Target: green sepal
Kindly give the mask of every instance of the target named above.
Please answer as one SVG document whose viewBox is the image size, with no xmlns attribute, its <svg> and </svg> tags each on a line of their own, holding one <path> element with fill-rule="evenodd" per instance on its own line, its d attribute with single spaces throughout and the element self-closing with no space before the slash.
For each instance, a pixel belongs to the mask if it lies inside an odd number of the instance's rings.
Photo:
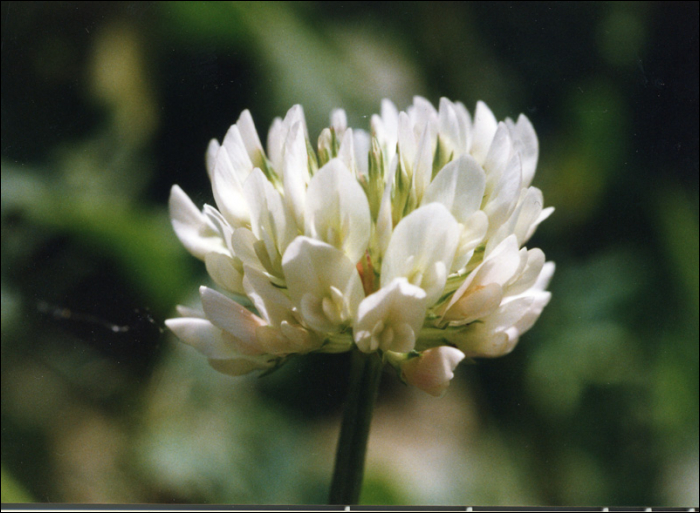
<svg viewBox="0 0 700 513">
<path fill-rule="evenodd" d="M 410 352 L 406 353 L 406 360 L 409 360 L 420 356 L 421 354 L 421 353 L 415 350 L 411 350 Z"/>
<path fill-rule="evenodd" d="M 392 192 L 392 220 L 395 227 L 404 216 L 412 187 L 412 177 L 410 177 L 402 162 L 402 158 L 399 158 L 395 174 Z"/>
<path fill-rule="evenodd" d="M 383 353 L 382 360 L 384 363 L 388 363 L 395 371 L 399 380 L 405 385 L 408 386 L 408 383 L 405 381 L 401 367 L 403 363 L 417 357 L 420 357 L 420 352 L 413 350 L 407 353 L 392 353 L 392 355 L 399 355 L 397 356 L 389 356 L 388 352 Z"/>
<path fill-rule="evenodd" d="M 318 141 L 318 164 L 322 166 L 332 159 L 335 155 L 333 151 L 333 135 L 329 128 L 324 128 L 319 136 Z"/>
<path fill-rule="evenodd" d="M 340 147 L 340 141 L 336 132 L 334 128 L 332 127 L 330 128 L 331 138 L 331 147 L 333 156 L 336 157 L 338 154 Z"/>
<path fill-rule="evenodd" d="M 448 152 L 444 142 L 442 140 L 438 134 L 438 138 L 435 152 L 433 162 L 432 176 L 431 180 L 435 178 L 438 173 L 444 166 L 453 159 L 454 152 L 452 151 Z"/>
<path fill-rule="evenodd" d="M 260 168 L 271 183 L 279 190 L 283 190 L 283 185 L 281 180 L 275 171 L 273 167 L 271 162 L 264 153 L 261 153 L 261 166 Z"/>
<path fill-rule="evenodd" d="M 318 160 L 315 152 L 308 139 L 305 139 L 307 151 L 308 161 L 308 167 L 310 176 L 313 176 L 316 172 L 318 170 L 319 166 Z"/>
<path fill-rule="evenodd" d="M 371 148 L 368 157 L 368 177 L 366 183 L 361 183 L 365 189 L 370 207 L 371 218 L 376 221 L 380 207 L 385 185 L 384 177 L 385 173 L 385 166 L 383 153 L 380 144 L 376 137 L 372 137 L 371 142 Z"/>
</svg>

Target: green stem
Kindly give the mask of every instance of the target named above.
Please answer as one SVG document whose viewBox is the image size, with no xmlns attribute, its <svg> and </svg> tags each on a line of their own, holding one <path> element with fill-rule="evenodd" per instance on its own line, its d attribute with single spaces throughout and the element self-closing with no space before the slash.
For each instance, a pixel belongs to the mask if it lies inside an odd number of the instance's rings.
<svg viewBox="0 0 700 513">
<path fill-rule="evenodd" d="M 364 465 L 371 420 L 381 376 L 382 360 L 377 353 L 366 354 L 354 349 L 352 356 L 349 391 L 345 407 L 336 454 L 336 459 L 330 493 L 330 504 L 355 505 L 359 503 L 364 470 Z"/>
</svg>

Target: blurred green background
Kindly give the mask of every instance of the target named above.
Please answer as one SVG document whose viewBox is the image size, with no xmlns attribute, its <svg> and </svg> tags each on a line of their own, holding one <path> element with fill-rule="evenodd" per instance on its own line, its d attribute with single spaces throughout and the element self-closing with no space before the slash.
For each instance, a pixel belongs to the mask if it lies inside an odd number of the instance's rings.
<svg viewBox="0 0 700 513">
<path fill-rule="evenodd" d="M 460 366 L 446 397 L 438 400 L 400 384 L 393 374 L 386 374 L 372 427 L 363 504 L 698 506 L 698 3 L 382 3 L 312 2 L 271 4 L 215 3 L 2 2 L 2 501 L 297 504 L 326 502 L 348 366 L 347 354 L 301 357 L 269 377 L 230 378 L 213 372 L 202 357 L 159 329 L 178 303 L 197 305 L 197 285 L 209 283 L 203 265 L 185 252 L 170 229 L 166 203 L 171 184 L 179 183 L 199 205 L 213 201 L 203 162 L 208 140 L 222 137 L 244 108 L 250 109 L 263 139 L 272 120 L 297 102 L 303 104 L 313 139 L 327 123 L 331 108 L 345 107 L 352 126 L 365 127 L 385 96 L 404 109 L 415 94 L 463 101 L 470 108 L 483 99 L 500 119 L 526 113 L 540 137 L 540 163 L 534 183 L 557 210 L 528 245 L 541 247 L 558 266 L 551 288 L 554 297 L 537 324 L 509 357 Z"/>
</svg>

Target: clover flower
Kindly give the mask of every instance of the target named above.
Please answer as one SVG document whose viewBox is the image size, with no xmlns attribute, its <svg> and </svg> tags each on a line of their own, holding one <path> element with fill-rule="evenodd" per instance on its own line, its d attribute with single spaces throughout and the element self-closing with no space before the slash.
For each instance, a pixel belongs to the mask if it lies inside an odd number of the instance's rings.
<svg viewBox="0 0 700 513">
<path fill-rule="evenodd" d="M 349 351 L 356 348 L 365 353 L 377 352 L 408 382 L 436 396 L 444 392 L 457 364 L 465 357 L 497 357 L 512 351 L 520 335 L 532 326 L 551 297 L 545 290 L 555 268 L 540 249 L 523 247 L 538 226 L 554 209 L 543 207 L 542 191 L 531 185 L 538 158 L 538 141 L 533 127 L 525 116 L 499 123 L 484 102 L 477 103 L 473 120 L 464 105 L 442 98 L 438 109 L 418 96 L 404 113 L 387 100 L 382 101 L 381 114 L 372 116 L 369 132 L 348 127 L 344 110 L 331 112 L 331 126 L 322 131 L 314 151 L 300 105 L 291 108 L 284 119 L 275 118 L 263 147 L 249 112 L 245 110 L 220 143 L 212 139 L 205 157 L 216 205 L 198 208 L 176 184 L 170 194 L 170 212 L 174 231 L 189 252 L 203 261 L 212 280 L 226 292 L 249 299 L 257 314 L 207 286 L 200 289 L 203 313 L 180 307 L 180 317 L 165 322 L 181 340 L 203 353 L 215 369 L 233 375 L 274 368 L 296 353 Z"/>
</svg>

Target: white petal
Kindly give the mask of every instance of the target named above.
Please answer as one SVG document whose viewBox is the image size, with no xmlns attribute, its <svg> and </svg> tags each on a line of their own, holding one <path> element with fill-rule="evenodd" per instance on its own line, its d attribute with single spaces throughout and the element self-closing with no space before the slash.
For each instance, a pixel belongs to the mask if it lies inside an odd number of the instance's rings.
<svg viewBox="0 0 700 513">
<path fill-rule="evenodd" d="M 295 124 L 300 123 L 305 140 L 308 140 L 308 133 L 304 117 L 303 110 L 300 105 L 294 105 L 287 113 L 284 120 L 280 118 L 275 118 L 268 133 L 267 143 L 268 155 L 274 169 L 279 173 L 284 168 L 284 156 L 285 154 L 284 147 L 292 128 Z"/>
<path fill-rule="evenodd" d="M 475 249 L 482 241 L 487 233 L 488 225 L 488 219 L 486 215 L 483 211 L 478 210 L 467 218 L 465 224 L 460 224 L 461 230 L 460 240 L 458 245 L 453 263 L 451 268 L 451 272 L 455 272 L 465 267 L 471 259 Z"/>
<path fill-rule="evenodd" d="M 299 236 L 289 245 L 283 257 L 282 264 L 287 285 L 292 301 L 302 314 L 305 320 L 312 328 L 322 332 L 332 332 L 340 330 L 343 325 L 351 321 L 355 316 L 358 306 L 364 295 L 362 284 L 354 263 L 341 251 L 323 242 L 306 237 Z M 324 306 L 324 299 L 332 302 L 332 306 L 337 308 L 337 315 L 341 322 L 333 316 L 329 317 Z"/>
<path fill-rule="evenodd" d="M 468 152 L 471 146 L 472 128 L 472 122 L 470 114 L 464 105 L 459 102 L 455 102 L 454 107 L 457 114 L 457 117 L 460 128 L 460 133 L 463 138 L 460 143 L 461 152 Z"/>
<path fill-rule="evenodd" d="M 261 352 L 256 339 L 255 331 L 257 327 L 267 323 L 239 304 L 216 291 L 206 287 L 200 287 L 200 292 L 203 308 L 206 316 L 215 326 L 231 334 L 243 344 L 248 349 L 247 354 L 255 354 Z"/>
<path fill-rule="evenodd" d="M 518 241 L 519 245 L 524 244 L 532 233 L 533 233 L 542 211 L 543 199 L 541 191 L 534 187 L 521 190 L 521 195 L 517 205 L 507 221 L 502 224 L 494 234 L 490 237 L 486 247 L 486 254 L 494 247 L 509 235 L 514 234 Z"/>
<path fill-rule="evenodd" d="M 402 375 L 406 382 L 434 396 L 438 397 L 443 396 L 451 380 L 454 376 L 454 368 L 464 359 L 465 355 L 457 349 L 449 346 L 441 346 L 423 351 L 418 357 L 408 359 L 401 367 Z"/>
<path fill-rule="evenodd" d="M 291 310 L 293 306 L 290 299 L 278 288 L 272 285 L 269 279 L 260 271 L 251 267 L 246 266 L 243 281 L 243 286 L 248 297 L 253 303 L 258 311 L 267 322 L 275 328 L 279 328 L 283 321 L 293 322 L 294 320 Z"/>
<path fill-rule="evenodd" d="M 285 145 L 283 178 L 284 184 L 285 201 L 290 211 L 294 213 L 297 226 L 304 226 L 304 208 L 306 193 L 306 187 L 309 181 L 308 157 L 303 127 L 299 121 L 291 129 Z"/>
<path fill-rule="evenodd" d="M 338 151 L 338 157 L 352 173 L 353 175 L 357 177 L 355 158 L 354 139 L 353 130 L 349 127 L 342 137 Z"/>
<path fill-rule="evenodd" d="M 242 174 L 236 172 L 232 163 L 229 157 L 228 150 L 222 146 L 219 150 L 216 160 L 212 180 L 212 187 L 217 206 L 232 227 L 236 228 L 248 225 L 250 222 L 250 215 L 243 194 L 243 183 L 241 179 Z"/>
<path fill-rule="evenodd" d="M 346 112 L 342 109 L 336 109 L 331 112 L 330 120 L 331 126 L 339 138 L 342 138 L 344 133 L 347 128 L 347 117 Z"/>
<path fill-rule="evenodd" d="M 292 218 L 287 216 L 285 207 L 279 193 L 269 181 L 260 169 L 256 168 L 250 175 L 244 185 L 244 195 L 250 211 L 252 232 L 260 240 L 266 241 L 264 234 L 268 235 L 273 246 L 268 248 L 268 254 L 274 260 L 276 252 L 283 253 L 289 243 L 296 235 L 296 224 Z"/>
<path fill-rule="evenodd" d="M 466 223 L 469 216 L 479 209 L 482 201 L 485 185 L 485 177 L 483 169 L 479 166 L 473 158 L 467 155 L 463 155 L 444 166 L 430 184 L 423 198 L 422 205 L 435 202 L 443 204 L 460 224 Z"/>
<path fill-rule="evenodd" d="M 534 286 L 537 279 L 540 275 L 545 262 L 545 256 L 541 249 L 537 248 L 534 248 L 527 251 L 527 262 L 525 268 L 515 282 L 510 285 L 507 290 L 507 295 L 511 296 L 522 293 Z"/>
<path fill-rule="evenodd" d="M 490 109 L 482 101 L 478 101 L 476 107 L 474 117 L 471 153 L 474 158 L 482 165 L 485 160 L 498 126 L 498 122 Z"/>
<path fill-rule="evenodd" d="M 195 318 L 174 318 L 165 321 L 166 326 L 181 340 L 209 358 L 215 358 L 220 359 L 229 358 L 233 358 L 241 356 L 236 343 L 230 335 L 227 336 L 223 331 L 215 326 L 209 321 L 205 319 Z"/>
<path fill-rule="evenodd" d="M 448 303 L 445 309 L 448 310 L 459 301 L 463 298 L 488 285 L 494 283 L 502 287 L 508 283 L 515 275 L 521 264 L 521 257 L 515 236 L 510 236 L 495 248 L 491 254 L 475 269 L 471 273 L 454 294 Z"/>
<path fill-rule="evenodd" d="M 528 241 L 534 233 L 538 225 L 549 217 L 554 211 L 554 207 L 548 207 L 543 209 L 535 222 L 531 225 L 529 230 L 525 237 L 524 242 Z"/>
<path fill-rule="evenodd" d="M 508 301 L 504 301 L 496 312 L 486 319 L 485 324 L 487 328 L 497 332 L 504 331 L 515 326 L 526 314 L 534 304 L 535 296 L 523 296 Z"/>
<path fill-rule="evenodd" d="M 545 307 L 549 302 L 551 298 L 551 293 L 546 291 L 542 292 L 538 292 L 533 295 L 533 301 L 525 313 L 515 324 L 514 327 L 521 335 L 529 330 L 537 320 Z"/>
<path fill-rule="evenodd" d="M 479 323 L 470 324 L 464 331 L 458 332 L 454 335 L 448 337 L 469 357 L 497 357 L 502 356 L 512 351 L 522 331 L 519 329 L 518 322 L 523 326 L 533 323 L 531 311 L 535 302 L 535 297 L 522 297 L 505 302 L 494 312 L 485 318 Z"/>
<path fill-rule="evenodd" d="M 236 263 L 232 257 L 221 253 L 211 252 L 205 256 L 205 261 L 207 272 L 215 283 L 227 291 L 240 295 L 244 294 L 243 283 L 242 285 L 243 275 L 236 267 Z"/>
<path fill-rule="evenodd" d="M 511 136 L 506 123 L 499 123 L 483 165 L 487 178 L 486 194 L 491 195 L 498 182 L 505 171 L 507 165 L 510 160 L 513 153 Z"/>
<path fill-rule="evenodd" d="M 384 330 L 392 329 L 395 335 L 389 345 L 378 344 L 378 348 L 384 351 L 407 352 L 412 350 L 425 318 L 426 306 L 426 294 L 422 289 L 411 284 L 404 278 L 396 278 L 389 285 L 366 297 L 359 305 L 353 329 L 355 342 L 362 351 L 368 352 L 372 351 L 372 337 L 382 337 L 374 329 L 380 321 Z"/>
<path fill-rule="evenodd" d="M 434 150 L 429 126 L 426 126 L 420 138 L 416 153 L 415 162 L 413 166 L 413 178 L 417 201 L 419 202 L 423 199 L 425 192 L 428 188 L 432 178 L 433 158 Z"/>
<path fill-rule="evenodd" d="M 358 172 L 358 177 L 368 175 L 368 155 L 370 150 L 371 142 L 370 136 L 367 131 L 359 129 L 353 130 L 355 154 L 355 160 Z"/>
<path fill-rule="evenodd" d="M 517 154 L 512 157 L 498 183 L 483 208 L 484 212 L 489 216 L 489 225 L 487 237 L 496 232 L 499 227 L 507 220 L 515 208 L 521 192 L 521 168 L 519 156 Z"/>
<path fill-rule="evenodd" d="M 227 250 L 224 242 L 217 232 L 211 229 L 208 225 L 206 217 L 201 213 L 183 190 L 175 184 L 171 190 L 169 201 L 169 207 L 172 226 L 177 236 L 185 248 L 196 257 L 203 260 L 208 252 L 226 252 Z"/>
<path fill-rule="evenodd" d="M 464 325 L 485 317 L 495 311 L 500 305 L 503 295 L 503 289 L 498 283 L 491 283 L 476 288 L 461 297 L 451 305 L 445 313 L 443 319 L 454 326 Z"/>
<path fill-rule="evenodd" d="M 212 179 L 214 168 L 216 161 L 216 157 L 220 148 L 220 144 L 216 139 L 212 139 L 209 143 L 206 153 L 205 158 L 206 167 L 208 176 L 211 182 Z"/>
<path fill-rule="evenodd" d="M 534 285 L 533 284 L 533 289 L 538 290 L 545 290 L 548 286 L 553 276 L 555 269 L 555 263 L 550 261 L 545 263 L 540 274 L 537 279 Z"/>
<path fill-rule="evenodd" d="M 307 352 L 319 349 L 323 343 L 323 339 L 297 324 L 290 323 L 286 321 L 282 321 L 280 328 L 282 333 L 288 341 L 288 343 L 294 350 L 294 352 Z"/>
<path fill-rule="evenodd" d="M 534 128 L 528 118 L 522 113 L 518 118 L 517 123 L 513 124 L 512 120 L 506 120 L 514 143 L 514 151 L 521 155 L 523 179 L 523 187 L 529 186 L 535 174 L 538 158 L 539 148 L 538 139 Z"/>
<path fill-rule="evenodd" d="M 381 286 L 387 286 L 394 278 L 405 277 L 411 283 L 426 290 L 428 305 L 432 305 L 439 299 L 445 285 L 447 271 L 451 266 L 459 239 L 459 226 L 454 218 L 441 203 L 431 203 L 414 211 L 400 221 L 394 230 L 382 264 L 381 273 Z"/>
<path fill-rule="evenodd" d="M 265 353 L 275 355 L 284 355 L 296 352 L 292 345 L 285 335 L 279 329 L 268 326 L 260 326 L 256 328 L 256 336 L 259 346 L 263 349 Z"/>
<path fill-rule="evenodd" d="M 369 205 L 363 189 L 345 165 L 339 159 L 332 159 L 315 174 L 310 183 L 307 192 L 305 216 L 305 234 L 327 243 L 343 251 L 352 262 L 357 262 L 365 252 L 369 243 L 371 225 Z"/>
<path fill-rule="evenodd" d="M 372 144 L 371 142 L 372 138 L 376 138 L 382 152 L 385 166 L 388 161 L 396 152 L 396 140 L 389 141 L 383 120 L 379 115 L 374 114 L 371 118 L 370 125 L 371 128 L 370 149 Z"/>
<path fill-rule="evenodd" d="M 274 119 L 268 132 L 267 143 L 268 157 L 276 170 L 283 169 L 284 145 L 288 135 L 288 129 L 284 124 L 281 118 L 278 117 Z"/>
<path fill-rule="evenodd" d="M 210 228 L 215 231 L 224 242 L 230 253 L 230 247 L 229 243 L 233 230 L 233 229 L 220 212 L 215 208 L 210 205 L 206 204 L 202 208 L 202 213 L 205 217 Z"/>
<path fill-rule="evenodd" d="M 442 140 L 448 143 L 452 151 L 456 155 L 464 151 L 461 142 L 464 138 L 460 132 L 460 126 L 455 108 L 451 101 L 444 97 L 440 99 L 439 108 L 439 133 Z"/>
<path fill-rule="evenodd" d="M 249 155 L 239 129 L 238 125 L 232 125 L 225 136 L 221 146 L 225 148 L 233 168 L 240 182 L 244 182 L 248 175 L 254 168 L 252 161 Z"/>
<path fill-rule="evenodd" d="M 514 276 L 520 267 L 521 261 L 521 257 L 515 236 L 509 236 L 500 244 L 487 256 L 482 264 L 474 272 L 475 277 L 474 282 L 475 285 L 484 285 L 488 283 L 497 283 L 502 286 L 508 283 Z"/>
<path fill-rule="evenodd" d="M 420 96 L 414 96 L 413 100 L 413 104 L 409 107 L 408 112 L 414 127 L 416 137 L 420 136 L 426 126 L 430 126 L 431 132 L 437 134 L 439 127 L 439 122 L 438 113 L 430 102 L 426 99 Z"/>
<path fill-rule="evenodd" d="M 248 155 L 252 161 L 252 165 L 256 167 L 262 167 L 264 159 L 264 154 L 261 142 L 257 132 L 250 112 L 246 109 L 241 114 L 236 124 L 239 130 L 241 139 Z"/>
<path fill-rule="evenodd" d="M 469 327 L 467 333 L 463 334 L 463 338 L 453 341 L 465 355 L 470 358 L 493 358 L 503 356 L 511 352 L 518 339 L 519 334 L 516 331 L 511 333 L 503 332 L 486 332 L 478 323 Z M 472 330 L 472 326 L 477 326 L 473 329 Z"/>
<path fill-rule="evenodd" d="M 256 247 L 265 245 L 259 241 L 251 231 L 245 228 L 237 228 L 234 232 L 231 238 L 231 245 L 236 257 L 240 259 L 244 265 L 250 266 L 262 271 L 266 270 L 259 257 Z"/>
<path fill-rule="evenodd" d="M 297 104 L 290 108 L 284 118 L 284 123 L 289 131 L 297 122 L 301 123 L 306 139 L 308 139 L 308 131 L 303 109 L 301 105 Z"/>
<path fill-rule="evenodd" d="M 416 136 L 413 130 L 413 125 L 407 114 L 403 112 L 400 112 L 398 120 L 398 147 L 402 166 L 411 177 L 412 173 L 412 167 L 415 160 L 417 146 L 416 141 Z"/>
</svg>

